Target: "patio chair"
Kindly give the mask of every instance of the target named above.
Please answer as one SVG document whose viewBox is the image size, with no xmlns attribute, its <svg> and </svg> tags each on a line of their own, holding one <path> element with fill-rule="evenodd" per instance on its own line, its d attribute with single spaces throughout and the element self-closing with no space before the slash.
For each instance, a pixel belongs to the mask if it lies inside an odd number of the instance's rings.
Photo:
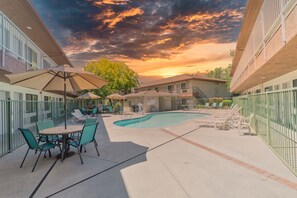
<svg viewBox="0 0 297 198">
<path fill-rule="evenodd" d="M 72 120 L 71 118 L 72 123 L 80 122 L 84 122 L 87 118 L 83 116 L 80 116 L 82 115 L 75 113 L 77 112 L 72 112 L 71 114 L 73 115 Z"/>
<path fill-rule="evenodd" d="M 212 108 L 217 108 L 217 103 L 212 103 Z"/>
<path fill-rule="evenodd" d="M 51 158 L 51 154 L 50 149 L 54 148 L 56 146 L 55 144 L 51 142 L 47 142 L 43 144 L 39 145 L 33 134 L 29 129 L 19 128 L 22 134 L 25 139 L 25 140 L 29 147 L 20 166 L 21 169 L 22 167 L 24 162 L 30 149 L 40 151 L 37 159 L 33 167 L 32 172 L 34 172 L 34 170 L 42 152 L 49 152 L 49 155 Z"/>
<path fill-rule="evenodd" d="M 223 106 L 223 103 L 221 103 L 223 102 L 219 103 L 218 108 L 220 108 L 220 110 Z"/>
<path fill-rule="evenodd" d="M 61 152 L 61 149 L 59 141 L 63 139 L 58 136 L 59 135 L 40 135 L 40 133 L 39 132 L 45 129 L 52 128 L 54 127 L 54 122 L 51 120 L 44 120 L 46 121 L 41 121 L 35 122 L 37 131 L 39 137 L 38 139 L 38 143 L 43 142 L 52 142 L 59 147 L 59 148 Z M 45 158 L 46 154 L 46 152 L 44 155 Z M 36 149 L 36 151 L 35 154 L 37 151 Z"/>
<path fill-rule="evenodd" d="M 204 126 L 218 128 L 225 130 L 230 128 L 234 128 L 233 124 L 238 117 L 241 107 L 240 107 L 236 109 L 230 112 L 230 113 L 225 115 L 221 117 L 214 117 L 210 116 L 206 119 L 201 119 L 197 120 L 197 124 L 201 127 Z"/>
<path fill-rule="evenodd" d="M 98 110 L 97 106 L 96 108 L 95 106 L 92 110 L 92 113 L 91 111 L 92 116 L 95 116 L 97 114 Z"/>
<path fill-rule="evenodd" d="M 79 109 L 81 114 L 84 115 L 88 114 L 87 113 L 87 112 L 86 108 L 81 108 Z"/>
<path fill-rule="evenodd" d="M 251 135 L 251 127 L 252 129 L 251 125 L 254 114 L 249 115 L 251 116 L 245 117 L 242 116 L 240 120 L 238 129 L 238 133 L 240 133 L 240 130 L 244 128 L 248 128 L 249 135 Z"/>
<path fill-rule="evenodd" d="M 100 156 L 98 149 L 98 145 L 95 139 L 95 134 L 97 129 L 98 123 L 94 123 L 96 124 L 84 125 L 82 132 L 82 133 L 79 140 L 75 141 L 68 141 L 68 143 L 69 145 L 74 147 L 77 148 L 78 153 L 81 161 L 81 164 L 83 164 L 83 161 L 81 155 L 81 150 L 82 146 L 86 146 L 85 145 L 93 142 L 98 156 Z"/>
<path fill-rule="evenodd" d="M 210 107 L 209 103 L 206 103 L 205 106 L 206 109 L 210 108 Z"/>
</svg>

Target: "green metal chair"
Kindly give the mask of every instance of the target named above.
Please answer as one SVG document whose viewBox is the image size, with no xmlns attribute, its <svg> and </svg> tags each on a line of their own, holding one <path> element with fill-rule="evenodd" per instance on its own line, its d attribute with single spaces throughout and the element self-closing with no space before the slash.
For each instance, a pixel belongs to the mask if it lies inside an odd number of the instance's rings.
<svg viewBox="0 0 297 198">
<path fill-rule="evenodd" d="M 43 121 L 40 121 L 35 123 L 36 125 L 38 136 L 39 136 L 38 143 L 40 142 L 55 141 L 59 141 L 60 139 L 58 135 L 43 135 L 39 134 L 39 132 L 45 129 L 52 128 L 54 127 L 54 122 L 51 120 L 47 120 Z"/>
<path fill-rule="evenodd" d="M 84 125 L 96 124 L 97 122 L 98 121 L 94 118 L 87 118 L 84 123 Z"/>
<path fill-rule="evenodd" d="M 82 132 L 82 133 L 79 140 L 75 141 L 68 141 L 68 143 L 69 145 L 74 147 L 77 148 L 78 153 L 81 161 L 81 164 L 83 164 L 83 161 L 81 155 L 81 150 L 80 148 L 85 145 L 93 142 L 98 155 L 99 157 L 100 155 L 98 149 L 98 145 L 95 139 L 95 135 L 97 128 L 97 127 L 99 123 L 95 123 L 95 124 L 84 125 Z"/>
<path fill-rule="evenodd" d="M 33 134 L 29 129 L 19 128 L 19 129 L 24 137 L 29 147 L 20 166 L 21 169 L 22 167 L 24 162 L 30 149 L 40 151 L 37 159 L 33 167 L 32 172 L 33 172 L 39 159 L 42 152 L 49 152 L 49 156 L 51 157 L 51 154 L 50 149 L 54 148 L 56 146 L 55 144 L 51 142 L 47 142 L 41 145 L 39 145 Z"/>
<path fill-rule="evenodd" d="M 92 113 L 90 113 L 94 116 L 98 113 L 98 109 L 99 108 L 95 107 L 92 109 Z"/>
</svg>

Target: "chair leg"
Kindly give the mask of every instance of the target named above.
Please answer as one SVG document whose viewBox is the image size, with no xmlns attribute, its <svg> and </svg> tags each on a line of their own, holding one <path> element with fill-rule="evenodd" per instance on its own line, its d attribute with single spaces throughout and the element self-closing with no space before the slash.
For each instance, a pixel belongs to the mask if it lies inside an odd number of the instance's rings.
<svg viewBox="0 0 297 198">
<path fill-rule="evenodd" d="M 37 143 L 39 144 L 40 142 L 40 138 L 39 138 Z M 36 154 L 38 150 L 36 148 L 35 150 L 35 154 Z"/>
<path fill-rule="evenodd" d="M 81 162 L 82 165 L 83 163 L 83 162 L 78 146 L 77 149 Z"/>
<path fill-rule="evenodd" d="M 52 157 L 51 152 L 52 151 L 48 150 L 49 154 L 49 157 Z"/>
<path fill-rule="evenodd" d="M 34 171 L 34 170 L 39 159 L 42 152 L 41 150 L 36 161 L 32 170 L 33 173 Z"/>
<path fill-rule="evenodd" d="M 93 142 L 98 155 L 99 156 L 100 156 L 99 152 L 97 146 L 98 148 L 98 146 L 95 140 Z"/>
<path fill-rule="evenodd" d="M 22 167 L 24 162 L 30 149 L 29 147 L 26 153 L 20 166 L 21 169 Z"/>
</svg>

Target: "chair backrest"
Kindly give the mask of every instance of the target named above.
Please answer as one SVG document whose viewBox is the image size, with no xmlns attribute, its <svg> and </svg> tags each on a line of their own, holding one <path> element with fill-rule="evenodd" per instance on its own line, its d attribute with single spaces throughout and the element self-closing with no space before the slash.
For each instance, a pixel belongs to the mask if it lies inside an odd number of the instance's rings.
<svg viewBox="0 0 297 198">
<path fill-rule="evenodd" d="M 87 118 L 84 123 L 84 125 L 89 125 L 98 123 L 97 122 L 97 120 L 96 119 L 88 118 Z"/>
<path fill-rule="evenodd" d="M 92 142 L 94 139 L 97 128 L 98 123 L 94 123 L 96 124 L 84 125 L 81 136 L 79 141 L 79 145 L 82 145 Z"/>
<path fill-rule="evenodd" d="M 84 117 L 84 116 L 80 110 L 78 109 L 73 110 L 75 111 L 76 115 L 80 117 Z"/>
<path fill-rule="evenodd" d="M 86 109 L 84 108 L 80 108 L 80 110 L 81 114 L 85 115 L 86 113 Z"/>
<path fill-rule="evenodd" d="M 30 149 L 38 149 L 39 147 L 39 145 L 36 140 L 33 134 L 29 129 L 19 128 L 19 129 L 21 132 Z"/>
<path fill-rule="evenodd" d="M 97 107 L 94 107 L 92 110 L 92 114 L 96 114 L 97 112 Z"/>
<path fill-rule="evenodd" d="M 49 128 L 53 128 L 54 126 L 54 122 L 51 120 L 47 120 L 43 121 L 40 121 L 36 122 L 36 127 L 39 134 L 39 131 Z"/>
</svg>

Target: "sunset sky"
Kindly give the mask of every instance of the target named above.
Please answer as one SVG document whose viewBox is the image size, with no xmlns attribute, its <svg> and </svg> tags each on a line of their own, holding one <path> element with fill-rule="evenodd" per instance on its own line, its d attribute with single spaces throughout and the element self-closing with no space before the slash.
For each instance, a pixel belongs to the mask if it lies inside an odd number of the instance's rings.
<svg viewBox="0 0 297 198">
<path fill-rule="evenodd" d="M 245 0 L 62 0 L 32 0 L 33 4 L 50 31 L 62 47 L 72 63 L 76 66 L 84 66 L 87 62 L 104 57 L 116 61 L 122 61 L 141 76 L 143 81 L 158 78 L 187 73 L 205 72 L 216 67 L 225 67 L 232 62 L 229 53 L 230 49 L 235 49 L 236 41 L 238 36 L 246 2 Z"/>
</svg>

